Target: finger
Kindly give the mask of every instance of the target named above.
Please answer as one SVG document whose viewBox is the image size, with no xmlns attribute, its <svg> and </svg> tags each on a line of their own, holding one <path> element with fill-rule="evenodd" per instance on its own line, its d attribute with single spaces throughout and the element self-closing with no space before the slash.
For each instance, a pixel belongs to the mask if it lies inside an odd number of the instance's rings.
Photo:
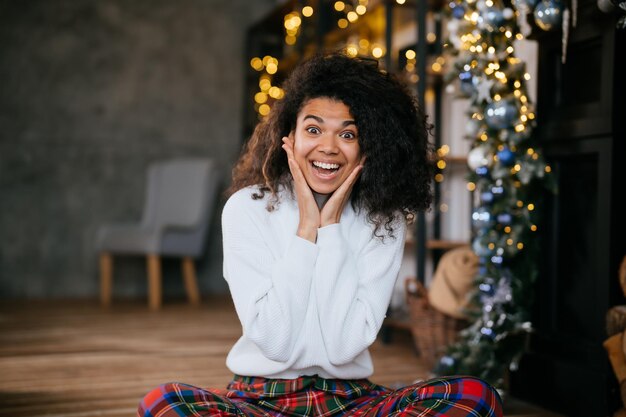
<svg viewBox="0 0 626 417">
<path fill-rule="evenodd" d="M 343 207 L 348 199 L 352 189 L 362 169 L 362 165 L 357 165 L 343 183 L 338 188 L 332 195 L 327 204 L 331 203 L 331 205 L 336 202 L 339 206 Z"/>
<path fill-rule="evenodd" d="M 294 158 L 294 154 L 293 141 L 288 137 L 283 137 L 282 139 L 283 143 L 282 148 L 286 151 L 288 158 L 292 159 L 296 159 Z"/>
<path fill-rule="evenodd" d="M 311 194 L 308 184 L 300 167 L 296 160 L 292 157 L 288 157 L 288 161 L 289 167 L 294 183 L 296 194 L 297 194 L 304 198 L 308 198 L 308 195 Z M 289 154 L 288 145 L 284 144 L 283 147 Z"/>
<path fill-rule="evenodd" d="M 356 182 L 359 176 L 362 171 L 363 167 L 362 165 L 357 165 L 346 179 L 337 190 L 341 193 L 349 193 L 353 186 Z"/>
<path fill-rule="evenodd" d="M 292 158 L 288 158 L 288 162 L 290 170 L 295 181 L 300 182 L 304 180 L 304 176 L 300 167 L 296 161 Z"/>
</svg>

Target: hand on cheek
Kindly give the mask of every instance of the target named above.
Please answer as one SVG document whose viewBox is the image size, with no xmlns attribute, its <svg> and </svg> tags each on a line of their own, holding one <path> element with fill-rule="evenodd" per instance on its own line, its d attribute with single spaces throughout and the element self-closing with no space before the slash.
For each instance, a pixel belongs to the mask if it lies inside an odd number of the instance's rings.
<svg viewBox="0 0 626 417">
<path fill-rule="evenodd" d="M 283 137 L 283 143 L 282 147 L 285 151 L 287 155 L 290 171 L 292 175 L 299 211 L 300 218 L 297 233 L 297 235 L 312 242 L 316 242 L 317 230 L 321 226 L 320 217 L 320 212 L 312 192 L 305 178 L 301 168 L 295 159 L 294 154 L 294 140 L 291 135 L 288 137 Z"/>
<path fill-rule="evenodd" d="M 363 157 L 358 165 L 354 168 L 350 174 L 337 190 L 331 196 L 322 209 L 321 214 L 321 227 L 336 223 L 339 223 L 344 207 L 348 202 L 354 185 L 358 179 L 363 168 L 363 164 L 366 159 Z"/>
</svg>

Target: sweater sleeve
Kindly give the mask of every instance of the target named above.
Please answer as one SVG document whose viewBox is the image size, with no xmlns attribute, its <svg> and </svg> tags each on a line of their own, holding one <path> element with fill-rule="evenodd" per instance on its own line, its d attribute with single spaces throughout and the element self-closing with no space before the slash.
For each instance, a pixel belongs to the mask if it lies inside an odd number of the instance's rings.
<svg viewBox="0 0 626 417">
<path fill-rule="evenodd" d="M 370 346 L 376 338 L 386 314 L 402 259 L 406 229 L 404 222 L 397 221 L 394 225 L 394 237 L 386 237 L 382 240 L 374 235 L 356 254 L 350 249 L 356 246 L 349 244 L 341 233 L 339 223 L 318 229 L 318 243 L 320 250 L 314 276 L 316 296 L 321 331 L 329 360 L 334 366 L 348 363 Z"/>
<path fill-rule="evenodd" d="M 224 276 L 228 284 L 243 331 L 244 336 L 256 344 L 266 357 L 274 361 L 285 362 L 290 359 L 295 342 L 302 328 L 309 300 L 312 275 L 318 251 L 316 245 L 295 235 L 285 246 L 284 254 L 276 254 L 276 244 L 268 241 L 269 227 L 253 215 L 253 210 L 266 209 L 260 201 L 252 201 L 248 195 L 239 195 L 235 194 L 227 202 L 222 213 L 224 264 Z"/>
</svg>

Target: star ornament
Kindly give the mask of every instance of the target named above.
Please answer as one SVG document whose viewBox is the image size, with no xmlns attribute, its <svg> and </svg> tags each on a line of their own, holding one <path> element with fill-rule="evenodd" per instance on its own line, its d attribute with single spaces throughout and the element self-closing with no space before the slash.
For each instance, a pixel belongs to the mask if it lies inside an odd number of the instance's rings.
<svg viewBox="0 0 626 417">
<path fill-rule="evenodd" d="M 493 101 L 491 95 L 491 89 L 494 84 L 494 81 L 487 78 L 483 76 L 477 84 L 476 88 L 477 90 L 477 102 L 481 103 L 485 101 L 489 102 L 489 103 Z"/>
</svg>

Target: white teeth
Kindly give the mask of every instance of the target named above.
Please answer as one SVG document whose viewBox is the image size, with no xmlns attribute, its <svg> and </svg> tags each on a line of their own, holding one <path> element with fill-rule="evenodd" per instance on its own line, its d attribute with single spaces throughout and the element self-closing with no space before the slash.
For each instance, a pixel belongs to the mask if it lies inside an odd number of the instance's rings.
<svg viewBox="0 0 626 417">
<path fill-rule="evenodd" d="M 332 169 L 337 169 L 339 168 L 339 164 L 324 163 L 325 162 L 314 161 L 313 164 L 314 166 L 325 169 L 329 170 Z"/>
</svg>

